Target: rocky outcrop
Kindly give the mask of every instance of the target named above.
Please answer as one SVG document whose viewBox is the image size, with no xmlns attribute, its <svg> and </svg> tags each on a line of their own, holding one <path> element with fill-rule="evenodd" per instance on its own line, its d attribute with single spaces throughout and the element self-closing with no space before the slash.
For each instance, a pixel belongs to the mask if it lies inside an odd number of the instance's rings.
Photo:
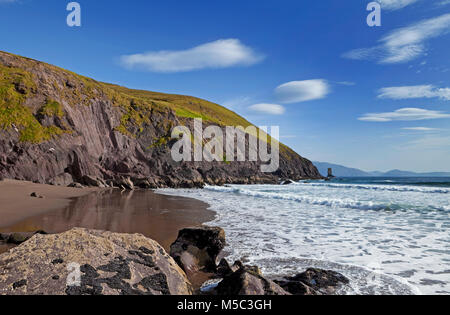
<svg viewBox="0 0 450 315">
<path fill-rule="evenodd" d="M 170 254 L 186 273 L 188 277 L 195 278 L 200 274 L 210 273 L 212 278 L 218 280 L 218 285 L 203 294 L 212 295 L 226 295 L 230 296 L 243 295 L 288 295 L 290 294 L 274 282 L 263 277 L 259 268 L 255 266 L 246 266 L 239 261 L 235 262 L 232 267 L 224 257 L 217 265 L 219 255 L 226 245 L 225 233 L 223 229 L 216 227 L 198 227 L 194 228 L 187 228 L 180 231 L 176 242 L 172 244 Z"/>
<path fill-rule="evenodd" d="M 223 296 L 234 296 L 255 295 L 259 296 L 268 295 L 291 295 L 286 291 L 274 282 L 265 278 L 257 267 L 243 266 L 236 271 L 224 277 L 215 290 L 215 294 Z"/>
<path fill-rule="evenodd" d="M 335 294 L 337 290 L 344 285 L 349 283 L 349 280 L 341 274 L 330 270 L 324 270 L 313 268 L 311 268 L 306 271 L 293 277 L 287 277 L 282 280 L 276 282 L 287 291 L 295 295 L 330 295 Z"/>
<path fill-rule="evenodd" d="M 0 294 L 9 295 L 151 295 L 189 295 L 195 292 L 185 273 L 158 243 L 139 234 L 131 235 L 89 230 L 77 228 L 64 233 L 55 235 L 45 235 L 44 232 L 0 234 L 0 241 L 21 245 L 0 256 Z M 231 265 L 223 258 L 216 267 L 215 262 L 225 243 L 225 234 L 221 228 L 189 228 L 180 232 L 180 237 L 172 247 L 172 254 L 179 264 L 194 278 L 196 274 L 208 272 L 210 278 L 208 290 L 202 290 L 200 294 L 226 296 L 261 295 L 329 295 L 336 294 L 338 289 L 349 283 L 348 279 L 337 272 L 312 268 L 293 277 L 287 277 L 280 280 L 272 280 L 264 276 L 258 267 L 245 265 L 240 260 Z"/>
<path fill-rule="evenodd" d="M 332 295 L 337 293 L 338 290 L 350 282 L 345 276 L 333 271 L 317 269 L 311 268 L 304 272 L 293 277 L 287 277 L 280 280 L 272 280 L 264 276 L 261 271 L 257 266 L 248 266 L 239 261 L 235 262 L 232 266 L 223 258 L 217 268 L 214 280 L 208 281 L 201 291 L 201 294 L 208 295 L 230 296 L 251 295 Z"/>
<path fill-rule="evenodd" d="M 92 80 L 44 63 L 6 53 L 0 51 L 0 92 L 0 106 L 7 108 L 8 117 L 0 116 L 0 178 L 6 178 L 66 186 L 74 182 L 89 186 L 111 186 L 130 189 L 136 186 L 145 188 L 168 187 L 201 187 L 206 184 L 221 185 L 227 183 L 247 184 L 258 183 L 278 183 L 280 179 L 320 178 L 321 176 L 313 164 L 285 146 L 281 146 L 280 167 L 276 172 L 269 174 L 260 171 L 261 162 L 176 162 L 172 159 L 170 149 L 174 142 L 171 138 L 172 127 L 182 125 L 192 129 L 192 115 L 205 117 L 204 128 L 214 123 L 224 128 L 228 125 L 250 125 L 245 119 L 218 105 L 191 97 L 132 90 Z"/>
<path fill-rule="evenodd" d="M 217 260 L 226 243 L 225 231 L 217 227 L 197 227 L 180 230 L 177 241 L 171 245 L 170 254 L 178 264 L 186 273 L 188 277 L 195 278 L 202 273 L 211 273 L 211 279 L 208 283 L 207 290 L 201 290 L 201 294 L 210 295 L 225 295 L 229 296 L 250 295 L 331 295 L 344 285 L 350 283 L 346 277 L 334 271 L 311 268 L 302 273 L 295 276 L 273 281 L 265 277 L 257 266 L 244 265 L 241 261 L 237 261 L 232 265 L 223 257 L 217 265 Z"/>
<path fill-rule="evenodd" d="M 217 257 L 224 248 L 226 243 L 224 230 L 217 227 L 199 227 L 197 228 L 187 228 L 180 231 L 177 240 L 171 246 L 170 254 L 186 273 L 193 274 L 200 271 L 205 272 L 216 272 Z"/>
<path fill-rule="evenodd" d="M 26 242 L 4 254 L 0 255 L 0 294 L 17 295 L 21 294 L 44 295 L 160 295 L 188 295 L 192 293 L 191 285 L 187 279 L 185 274 L 159 244 L 141 235 L 130 235 L 82 229 L 75 229 L 58 235 L 35 235 Z M 77 283 L 77 270 L 78 266 L 80 276 Z"/>
</svg>

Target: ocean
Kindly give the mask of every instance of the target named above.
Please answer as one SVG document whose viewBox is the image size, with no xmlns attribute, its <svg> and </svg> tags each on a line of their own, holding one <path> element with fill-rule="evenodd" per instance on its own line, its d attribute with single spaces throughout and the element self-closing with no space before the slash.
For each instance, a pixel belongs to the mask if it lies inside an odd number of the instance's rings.
<svg viewBox="0 0 450 315">
<path fill-rule="evenodd" d="M 273 185 L 229 185 L 222 187 L 209 186 L 202 190 L 186 189 L 182 190 L 162 189 L 159 193 L 191 197 L 207 202 L 217 214 L 216 219 L 208 224 L 223 227 L 227 233 L 229 261 L 240 259 L 248 263 L 260 266 L 267 277 L 293 275 L 310 267 L 330 269 L 340 272 L 351 280 L 351 285 L 340 290 L 338 294 L 450 294 L 450 178 L 377 178 L 339 178 L 328 181 L 304 181 L 285 186 Z"/>
</svg>

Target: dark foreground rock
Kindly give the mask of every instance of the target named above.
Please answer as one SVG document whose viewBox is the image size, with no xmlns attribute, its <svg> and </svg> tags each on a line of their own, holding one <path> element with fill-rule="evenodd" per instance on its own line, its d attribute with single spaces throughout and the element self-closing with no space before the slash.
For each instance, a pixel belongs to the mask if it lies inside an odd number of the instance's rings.
<svg viewBox="0 0 450 315">
<path fill-rule="evenodd" d="M 220 277 L 224 277 L 229 275 L 235 272 L 240 269 L 244 265 L 239 261 L 235 262 L 234 265 L 231 266 L 225 258 L 223 258 L 218 265 L 216 269 L 216 275 Z"/>
<path fill-rule="evenodd" d="M 276 282 L 287 291 L 295 295 L 319 295 L 323 294 L 328 295 L 336 294 L 337 289 L 344 285 L 349 283 L 349 280 L 341 274 L 330 270 L 324 270 L 313 268 L 311 268 L 306 271 L 293 277 L 287 277 L 282 280 Z"/>
<path fill-rule="evenodd" d="M 186 273 L 191 274 L 201 271 L 204 272 L 216 272 L 217 257 L 225 246 L 225 233 L 223 229 L 216 227 L 199 227 L 197 228 L 187 228 L 180 231 L 178 238 L 175 243 L 171 245 L 170 254 Z"/>
<path fill-rule="evenodd" d="M 158 243 L 141 235 L 131 235 L 97 231 L 92 231 L 78 228 L 61 234 L 53 235 L 35 235 L 28 241 L 4 254 L 0 255 L 0 294 L 17 295 L 27 294 L 38 295 L 111 295 L 121 294 L 130 295 L 187 295 L 192 294 L 192 288 L 185 274 L 173 260 Z M 67 286 L 67 279 L 76 279 L 76 266 L 80 267 L 80 282 L 78 286 Z"/>
<path fill-rule="evenodd" d="M 337 290 L 350 281 L 344 276 L 336 272 L 328 270 L 315 269 L 311 268 L 304 272 L 293 277 L 287 277 L 281 280 L 272 280 L 264 276 L 261 271 L 257 266 L 248 266 L 239 261 L 230 266 L 226 259 L 222 259 L 217 267 L 217 271 L 215 275 L 215 279 L 207 282 L 200 292 L 204 295 L 234 296 L 247 295 L 331 295 L 336 294 Z"/>
<path fill-rule="evenodd" d="M 213 273 L 211 280 L 207 282 L 207 290 L 201 290 L 200 294 L 226 296 L 255 295 L 332 295 L 343 285 L 348 284 L 349 280 L 337 272 L 312 268 L 295 276 L 273 281 L 265 277 L 257 266 L 248 266 L 237 260 L 232 266 L 224 257 L 217 265 L 217 259 L 226 242 L 224 229 L 215 227 L 199 227 L 180 230 L 177 241 L 171 246 L 171 255 L 190 278 L 194 278 L 200 273 Z M 218 285 L 210 285 L 211 281 Z"/>
<path fill-rule="evenodd" d="M 290 293 L 284 290 L 284 289 L 274 282 L 265 278 L 257 267 L 243 266 L 236 271 L 224 277 L 215 290 L 215 294 L 223 296 L 239 296 L 256 295 L 260 296 L 265 295 L 290 295 Z"/>
</svg>

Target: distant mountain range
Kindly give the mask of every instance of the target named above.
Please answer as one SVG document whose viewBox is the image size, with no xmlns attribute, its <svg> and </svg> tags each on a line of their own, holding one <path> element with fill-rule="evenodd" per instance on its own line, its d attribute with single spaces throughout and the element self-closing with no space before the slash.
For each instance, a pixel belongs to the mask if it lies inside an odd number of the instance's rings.
<svg viewBox="0 0 450 315">
<path fill-rule="evenodd" d="M 394 170 L 387 172 L 381 172 L 377 171 L 369 172 L 354 168 L 351 168 L 340 165 L 322 162 L 312 162 L 318 169 L 320 173 L 325 177 L 328 173 L 328 169 L 332 168 L 334 176 L 339 177 L 450 177 L 450 172 L 440 172 L 420 173 L 405 171 L 398 170 Z"/>
</svg>

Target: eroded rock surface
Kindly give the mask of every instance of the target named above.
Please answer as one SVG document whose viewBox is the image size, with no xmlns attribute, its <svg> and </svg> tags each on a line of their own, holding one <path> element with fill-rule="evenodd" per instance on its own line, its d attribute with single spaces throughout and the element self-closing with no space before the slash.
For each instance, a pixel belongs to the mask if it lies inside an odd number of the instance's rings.
<svg viewBox="0 0 450 315">
<path fill-rule="evenodd" d="M 187 295 L 192 294 L 192 288 L 185 274 L 175 262 L 158 243 L 139 234 L 131 235 L 89 230 L 77 228 L 64 233 L 53 235 L 35 235 L 28 241 L 4 254 L 0 255 L 0 294 L 17 295 L 22 294 L 45 295 L 150 295 Z M 76 280 L 76 266 L 80 266 L 80 284 L 67 286 L 67 279 Z"/>
</svg>

